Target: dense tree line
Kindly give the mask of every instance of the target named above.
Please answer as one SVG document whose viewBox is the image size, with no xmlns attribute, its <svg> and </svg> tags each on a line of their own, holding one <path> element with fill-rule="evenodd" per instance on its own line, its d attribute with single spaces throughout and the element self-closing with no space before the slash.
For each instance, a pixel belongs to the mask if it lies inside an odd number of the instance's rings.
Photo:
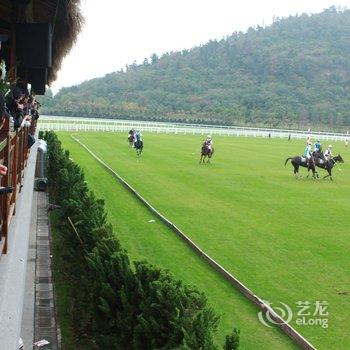
<svg viewBox="0 0 350 350">
<path fill-rule="evenodd" d="M 160 57 L 154 54 L 141 64 L 132 63 L 123 70 L 109 74 L 104 77 L 87 81 L 77 86 L 62 89 L 54 98 L 45 98 L 45 112 L 50 114 L 79 116 L 216 123 L 224 124 L 281 126 L 290 127 L 328 126 L 338 128 L 350 125 L 350 10 L 342 10 L 332 7 L 319 14 L 291 16 L 283 19 L 275 18 L 272 26 L 249 28 L 246 33 L 236 32 L 224 39 L 210 41 L 204 45 L 188 50 L 167 53 Z"/>
<path fill-rule="evenodd" d="M 45 136 L 48 143 L 48 172 L 51 199 L 62 207 L 57 213 L 60 224 L 60 257 L 64 262 L 62 272 L 65 276 L 70 304 L 70 314 L 76 337 L 85 344 L 83 349 L 217 349 L 212 337 L 218 326 L 219 317 L 207 304 L 206 296 L 194 287 L 186 285 L 172 276 L 168 271 L 160 269 L 144 261 L 131 264 L 127 253 L 121 246 L 111 226 L 107 221 L 103 201 L 96 199 L 92 191 L 88 189 L 82 169 L 69 158 L 69 152 L 63 150 L 55 133 L 49 131 Z M 226 337 L 224 349 L 233 350 L 239 348 L 239 331 L 234 329 L 231 335 Z M 74 226 L 69 225 L 68 217 L 73 222 Z"/>
</svg>

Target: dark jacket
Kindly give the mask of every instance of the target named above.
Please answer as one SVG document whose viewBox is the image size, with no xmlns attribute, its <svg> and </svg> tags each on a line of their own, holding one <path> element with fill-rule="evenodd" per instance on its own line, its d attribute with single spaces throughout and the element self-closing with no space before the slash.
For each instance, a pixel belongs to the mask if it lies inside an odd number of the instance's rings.
<svg viewBox="0 0 350 350">
<path fill-rule="evenodd" d="M 18 108 L 18 106 L 16 101 L 12 92 L 10 92 L 6 97 L 6 105 L 11 116 L 13 117 L 14 121 L 14 126 L 15 130 L 19 128 L 21 126 L 23 119 L 24 115 L 24 111 Z"/>
</svg>

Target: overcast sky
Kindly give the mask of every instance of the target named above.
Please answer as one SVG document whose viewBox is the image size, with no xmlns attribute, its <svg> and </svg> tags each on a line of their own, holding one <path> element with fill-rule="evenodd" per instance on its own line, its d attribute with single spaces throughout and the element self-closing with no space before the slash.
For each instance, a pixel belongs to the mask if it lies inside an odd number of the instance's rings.
<svg viewBox="0 0 350 350">
<path fill-rule="evenodd" d="M 303 13 L 312 13 L 319 12 L 333 5 L 350 7 L 350 0 L 215 0 L 82 0 L 82 11 L 85 18 L 85 24 L 76 44 L 69 55 L 65 58 L 57 80 L 52 87 L 55 93 L 61 87 L 74 85 L 86 80 L 119 70 L 135 60 L 140 63 L 154 52 L 160 55 L 166 52 L 180 50 L 203 44 L 212 39 L 220 39 L 236 31 L 244 31 L 251 26 L 271 24 L 274 16 L 281 17 Z"/>
</svg>

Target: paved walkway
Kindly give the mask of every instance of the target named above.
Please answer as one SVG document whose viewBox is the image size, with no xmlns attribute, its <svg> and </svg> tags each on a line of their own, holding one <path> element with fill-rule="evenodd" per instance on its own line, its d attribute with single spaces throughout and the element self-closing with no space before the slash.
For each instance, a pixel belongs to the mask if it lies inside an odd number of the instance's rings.
<svg viewBox="0 0 350 350">
<path fill-rule="evenodd" d="M 12 219 L 9 229 L 8 252 L 6 255 L 2 255 L 0 262 L 0 350 L 18 350 L 18 343 L 20 335 L 21 327 L 22 314 L 24 302 L 24 295 L 28 255 L 29 239 L 31 231 L 33 190 L 34 175 L 37 147 L 37 142 L 32 148 L 29 157 L 23 181 L 23 186 L 16 203 L 16 214 Z"/>
<path fill-rule="evenodd" d="M 37 215 L 37 201 L 38 193 L 34 191 L 33 196 L 32 210 L 32 214 L 29 238 L 29 242 L 27 262 L 26 277 L 24 295 L 22 320 L 21 333 L 20 333 L 25 346 L 25 350 L 32 349 L 33 345 L 34 333 L 34 308 L 35 286 L 35 277 L 36 255 L 36 237 Z"/>
</svg>

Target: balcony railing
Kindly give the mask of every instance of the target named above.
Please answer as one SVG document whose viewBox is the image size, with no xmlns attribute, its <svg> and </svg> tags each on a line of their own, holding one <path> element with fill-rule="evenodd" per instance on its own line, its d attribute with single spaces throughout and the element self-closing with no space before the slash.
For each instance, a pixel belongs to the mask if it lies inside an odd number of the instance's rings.
<svg viewBox="0 0 350 350">
<path fill-rule="evenodd" d="M 1 176 L 0 181 L 0 185 L 3 187 L 12 186 L 13 190 L 12 193 L 0 195 L 0 256 L 7 253 L 9 229 L 10 222 L 16 210 L 16 200 L 21 189 L 24 175 L 24 171 L 27 164 L 28 155 L 29 151 L 28 146 L 28 127 L 23 127 L 14 132 L 10 131 L 8 117 L 6 120 L 0 131 L 0 164 L 6 165 L 8 169 L 6 175 Z"/>
</svg>

